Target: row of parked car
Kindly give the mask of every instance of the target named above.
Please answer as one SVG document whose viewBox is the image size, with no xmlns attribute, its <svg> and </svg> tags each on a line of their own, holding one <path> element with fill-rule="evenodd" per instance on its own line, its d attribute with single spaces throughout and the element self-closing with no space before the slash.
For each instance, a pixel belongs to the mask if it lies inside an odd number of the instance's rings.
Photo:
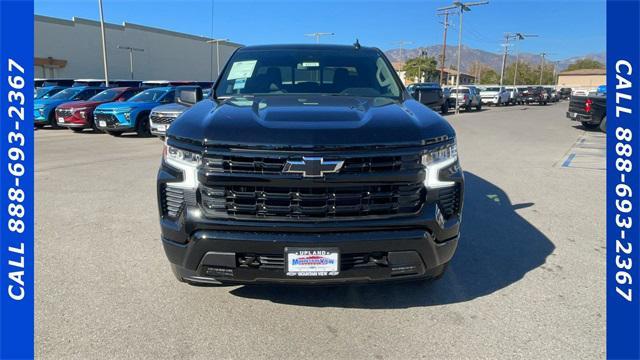
<svg viewBox="0 0 640 360">
<path fill-rule="evenodd" d="M 119 80 L 111 81 L 107 88 L 102 80 L 82 79 L 75 80 L 63 79 L 50 80 L 36 79 L 34 97 L 34 122 L 36 127 L 40 128 L 48 125 L 54 128 L 65 127 L 75 132 L 91 129 L 104 132 L 114 136 L 119 136 L 127 132 L 134 132 L 143 137 L 151 135 L 164 136 L 171 122 L 192 105 L 179 100 L 179 93 L 183 90 L 197 90 L 198 98 L 194 101 L 198 101 L 209 94 L 212 82 L 160 81 L 143 81 Z"/>
<path fill-rule="evenodd" d="M 478 86 L 474 85 L 466 85 L 457 87 L 442 87 L 436 83 L 413 83 L 406 88 L 414 98 L 435 111 L 446 114 L 458 104 L 460 108 L 470 112 L 472 109 L 481 110 L 483 105 L 505 106 L 510 105 L 519 105 L 536 103 L 541 105 L 569 98 L 571 94 L 571 88 L 558 88 L 547 86 L 511 86 L 489 85 Z"/>
</svg>

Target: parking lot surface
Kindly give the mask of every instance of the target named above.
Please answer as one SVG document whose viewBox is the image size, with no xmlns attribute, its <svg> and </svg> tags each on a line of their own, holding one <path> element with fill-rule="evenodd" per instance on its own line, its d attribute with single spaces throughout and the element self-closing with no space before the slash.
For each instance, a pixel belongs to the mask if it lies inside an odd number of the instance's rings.
<svg viewBox="0 0 640 360">
<path fill-rule="evenodd" d="M 160 243 L 154 180 L 163 146 L 157 138 L 114 137 L 102 134 L 43 129 L 36 132 L 36 356 L 49 359 L 76 358 L 195 358 L 199 359 L 315 357 L 353 359 L 448 358 L 604 358 L 605 349 L 605 195 L 604 138 L 599 132 L 589 132 L 564 118 L 568 103 L 490 108 L 446 117 L 457 130 L 460 159 L 467 176 L 462 237 L 457 253 L 444 277 L 436 282 L 342 287 L 227 286 L 223 287 L 194 287 L 175 281 Z"/>
</svg>

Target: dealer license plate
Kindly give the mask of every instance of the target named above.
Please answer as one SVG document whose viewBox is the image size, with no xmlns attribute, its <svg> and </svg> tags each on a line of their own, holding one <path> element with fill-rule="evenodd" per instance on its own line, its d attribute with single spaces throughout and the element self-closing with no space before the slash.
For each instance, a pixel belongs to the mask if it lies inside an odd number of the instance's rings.
<svg viewBox="0 0 640 360">
<path fill-rule="evenodd" d="M 99 121 L 99 126 L 102 127 L 106 127 L 106 121 Z"/>
<path fill-rule="evenodd" d="M 166 131 L 167 128 L 166 125 L 158 125 L 157 128 L 158 131 Z"/>
<path fill-rule="evenodd" d="M 286 266 L 285 270 L 287 276 L 336 276 L 339 272 L 339 264 L 340 258 L 338 248 L 285 248 L 285 254 Z"/>
<path fill-rule="evenodd" d="M 58 122 L 60 123 L 64 123 L 65 122 L 63 117 L 58 117 Z"/>
</svg>

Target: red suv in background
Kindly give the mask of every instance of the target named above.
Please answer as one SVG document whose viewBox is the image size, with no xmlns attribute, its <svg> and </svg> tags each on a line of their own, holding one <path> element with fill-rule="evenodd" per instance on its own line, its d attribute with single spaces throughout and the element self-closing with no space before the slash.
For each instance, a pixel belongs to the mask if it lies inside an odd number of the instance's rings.
<svg viewBox="0 0 640 360">
<path fill-rule="evenodd" d="M 59 126 L 69 128 L 75 132 L 80 132 L 86 128 L 92 128 L 98 130 L 94 121 L 93 112 L 97 106 L 105 103 L 114 102 L 120 102 L 128 100 L 129 98 L 138 93 L 142 89 L 135 87 L 117 87 L 105 90 L 97 94 L 85 101 L 76 101 L 63 104 L 56 108 L 56 121 Z"/>
</svg>

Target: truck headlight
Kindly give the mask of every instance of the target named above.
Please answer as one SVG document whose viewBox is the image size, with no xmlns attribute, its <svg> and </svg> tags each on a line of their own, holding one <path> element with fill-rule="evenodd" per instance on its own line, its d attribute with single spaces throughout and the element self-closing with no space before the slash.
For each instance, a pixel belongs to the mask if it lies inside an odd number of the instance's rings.
<svg viewBox="0 0 640 360">
<path fill-rule="evenodd" d="M 129 112 L 125 112 L 123 115 L 126 120 L 129 121 L 131 116 L 131 113 Z"/>
<path fill-rule="evenodd" d="M 198 184 L 197 175 L 197 170 L 201 163 L 201 154 L 171 146 L 165 143 L 163 150 L 163 160 L 169 165 L 177 169 L 182 170 L 183 174 L 183 181 L 175 183 L 171 183 L 172 186 L 188 189 L 196 189 Z"/>
<path fill-rule="evenodd" d="M 429 151 L 422 156 L 422 165 L 425 167 L 426 173 L 424 184 L 426 188 L 430 189 L 441 188 L 455 185 L 455 182 L 451 181 L 441 181 L 439 178 L 440 171 L 454 164 L 458 160 L 457 147 L 455 142 L 445 146 L 435 149 Z"/>
</svg>

